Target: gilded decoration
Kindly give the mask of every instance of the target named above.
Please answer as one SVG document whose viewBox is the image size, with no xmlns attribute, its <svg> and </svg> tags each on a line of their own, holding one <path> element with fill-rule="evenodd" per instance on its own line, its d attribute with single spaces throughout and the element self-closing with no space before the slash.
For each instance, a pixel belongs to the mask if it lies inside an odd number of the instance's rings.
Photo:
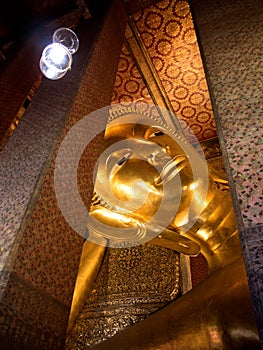
<svg viewBox="0 0 263 350">
<path fill-rule="evenodd" d="M 152 246 L 139 246 L 130 248 L 118 249 L 111 248 L 107 249 L 100 272 L 97 277 L 94 287 L 88 296 L 80 314 L 79 318 L 68 337 L 66 345 L 66 349 L 85 349 L 91 347 L 100 342 L 109 338 L 124 329 L 138 322 L 171 301 L 175 296 L 179 295 L 179 256 L 177 253 L 164 248 L 160 248 Z"/>
</svg>

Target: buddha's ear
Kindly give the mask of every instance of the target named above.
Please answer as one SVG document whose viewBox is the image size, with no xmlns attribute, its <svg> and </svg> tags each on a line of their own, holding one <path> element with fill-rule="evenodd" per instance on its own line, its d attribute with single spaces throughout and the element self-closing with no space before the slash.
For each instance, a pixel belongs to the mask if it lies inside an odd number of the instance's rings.
<svg viewBox="0 0 263 350">
<path fill-rule="evenodd" d="M 190 256 L 197 256 L 200 252 L 200 248 L 199 244 L 198 244 L 176 232 L 169 229 L 165 229 L 164 231 L 155 238 L 148 242 L 150 244 L 165 247 L 176 251 L 183 254 Z"/>
</svg>

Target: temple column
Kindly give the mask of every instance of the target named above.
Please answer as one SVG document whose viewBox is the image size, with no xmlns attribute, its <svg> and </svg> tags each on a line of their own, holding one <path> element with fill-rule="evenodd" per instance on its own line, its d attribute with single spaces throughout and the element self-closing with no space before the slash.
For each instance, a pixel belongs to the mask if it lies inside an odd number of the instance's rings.
<svg viewBox="0 0 263 350">
<path fill-rule="evenodd" d="M 258 0 L 238 1 L 230 1 L 220 0 L 215 3 L 211 0 L 203 1 L 192 0 L 192 9 L 205 66 L 213 104 L 219 137 L 235 210 L 251 294 L 260 337 L 263 342 L 263 241 L 262 237 L 263 233 L 262 178 L 262 97 L 263 77 L 262 73 L 263 57 L 262 39 L 263 35 L 263 9 L 262 2 Z"/>
<path fill-rule="evenodd" d="M 83 238 L 74 232 L 61 214 L 55 197 L 53 176 L 56 151 L 63 138 L 76 122 L 93 111 L 110 104 L 126 20 L 119 2 L 115 0 L 102 18 L 95 17 L 80 23 L 75 29 L 80 41 L 80 48 L 74 56 L 72 70 L 60 80 L 52 81 L 44 78 L 36 94 L 2 153 L 0 166 L 2 190 L 1 199 L 1 242 L 3 250 L 1 264 L 1 309 L 2 317 L 1 344 L 7 349 L 63 349 L 65 338 L 71 301 L 83 243 Z M 5 80 L 5 91 L 13 94 L 15 108 L 11 114 L 16 112 L 39 74 L 37 69 L 43 43 L 36 40 L 37 35 L 33 34 L 28 40 L 25 50 L 19 53 L 23 56 L 13 62 L 18 65 L 12 68 L 18 72 Z M 84 189 L 86 193 L 81 193 L 89 204 L 93 189 L 92 176 L 94 163 L 101 147 L 102 134 L 93 140 L 92 149 L 87 152 L 85 166 L 81 165 L 79 171 L 80 188 Z M 19 80 L 28 74 L 32 79 L 17 92 L 20 87 Z M 6 94 L 1 92 L 1 107 L 10 102 L 10 98 L 5 102 Z M 33 47 L 37 53 L 33 55 L 27 55 L 27 47 Z M 7 110 L 7 106 L 1 110 L 2 114 Z M 17 102 L 16 95 L 20 96 Z"/>
</svg>

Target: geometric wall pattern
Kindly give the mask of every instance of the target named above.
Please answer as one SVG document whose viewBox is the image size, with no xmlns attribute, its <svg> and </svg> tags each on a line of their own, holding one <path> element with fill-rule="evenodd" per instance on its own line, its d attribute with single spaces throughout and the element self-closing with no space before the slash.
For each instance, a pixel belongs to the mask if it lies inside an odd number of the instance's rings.
<svg viewBox="0 0 263 350">
<path fill-rule="evenodd" d="M 161 83 L 163 89 L 168 97 L 174 112 L 178 117 L 183 128 L 187 125 L 200 141 L 212 138 L 217 137 L 215 122 L 210 100 L 206 79 L 203 67 L 194 27 L 188 2 L 183 0 L 164 0 L 130 15 L 130 17 L 135 25 L 153 66 L 155 69 Z M 124 46 L 121 53 L 118 72 L 116 77 L 115 88 L 112 103 L 129 102 L 134 102 L 138 101 L 151 103 L 149 94 L 145 85 L 126 47 Z"/>
</svg>

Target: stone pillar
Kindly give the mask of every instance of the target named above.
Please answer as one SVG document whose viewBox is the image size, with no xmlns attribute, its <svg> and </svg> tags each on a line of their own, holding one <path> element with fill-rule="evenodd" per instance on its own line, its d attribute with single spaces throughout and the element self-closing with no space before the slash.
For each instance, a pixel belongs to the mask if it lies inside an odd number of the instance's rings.
<svg viewBox="0 0 263 350">
<path fill-rule="evenodd" d="M 262 190 L 263 186 L 262 163 L 263 144 L 262 140 L 263 130 L 262 120 L 263 76 L 262 72 L 263 60 L 263 4 L 261 0 L 233 1 L 220 0 L 215 3 L 213 0 L 200 1 L 196 0 L 191 0 L 194 19 L 207 73 L 207 77 L 210 87 L 221 147 L 228 177 L 235 210 L 251 294 L 260 337 L 263 341 L 263 220 Z"/>
<path fill-rule="evenodd" d="M 72 70 L 60 80 L 52 81 L 45 78 L 18 126 L 2 153 L 0 166 L 2 190 L 1 199 L 1 243 L 3 248 L 1 262 L 1 310 L 3 323 L 1 333 L 2 337 L 1 342 L 5 349 L 53 349 L 63 349 L 71 301 L 83 242 L 83 238 L 72 230 L 60 212 L 54 192 L 53 175 L 56 151 L 61 141 L 71 127 L 88 113 L 110 104 L 126 20 L 119 2 L 115 0 L 103 18 L 94 18 L 84 22 L 75 29 L 80 41 L 79 51 L 74 55 Z M 102 135 L 93 140 L 92 149 L 87 150 L 85 166 L 79 168 L 79 180 L 86 192 L 80 194 L 85 196 L 88 204 L 93 191 L 92 180 L 85 182 L 85 177 L 91 178 L 94 163 L 100 150 Z M 38 60 L 41 52 L 39 47 L 39 56 L 30 62 L 33 67 L 38 66 Z"/>
</svg>

